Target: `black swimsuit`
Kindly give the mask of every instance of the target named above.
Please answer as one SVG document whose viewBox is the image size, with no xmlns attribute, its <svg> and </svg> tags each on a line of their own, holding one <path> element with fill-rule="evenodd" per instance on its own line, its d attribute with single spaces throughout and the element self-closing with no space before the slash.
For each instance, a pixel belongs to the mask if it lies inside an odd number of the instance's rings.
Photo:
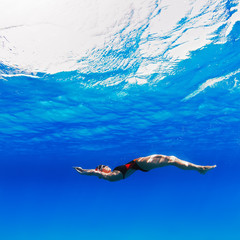
<svg viewBox="0 0 240 240">
<path fill-rule="evenodd" d="M 139 170 L 144 172 L 148 172 L 148 170 L 145 170 L 140 167 L 139 166 L 136 161 L 136 159 L 134 159 L 134 160 L 124 165 L 119 166 L 113 169 L 113 171 L 116 170 L 120 171 L 122 173 L 123 177 L 124 180 L 126 173 L 129 169 Z"/>
</svg>

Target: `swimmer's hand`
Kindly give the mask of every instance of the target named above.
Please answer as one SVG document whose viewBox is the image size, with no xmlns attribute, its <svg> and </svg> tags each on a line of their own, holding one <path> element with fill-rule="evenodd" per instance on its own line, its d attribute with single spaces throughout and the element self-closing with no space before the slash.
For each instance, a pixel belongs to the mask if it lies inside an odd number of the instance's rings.
<svg viewBox="0 0 240 240">
<path fill-rule="evenodd" d="M 84 174 L 85 171 L 83 171 L 85 170 L 80 167 L 73 167 L 75 170 L 81 174 Z"/>
<path fill-rule="evenodd" d="M 77 172 L 83 175 L 91 175 L 89 176 L 93 175 L 96 175 L 96 171 L 93 169 L 83 169 L 80 167 L 73 167 Z"/>
</svg>

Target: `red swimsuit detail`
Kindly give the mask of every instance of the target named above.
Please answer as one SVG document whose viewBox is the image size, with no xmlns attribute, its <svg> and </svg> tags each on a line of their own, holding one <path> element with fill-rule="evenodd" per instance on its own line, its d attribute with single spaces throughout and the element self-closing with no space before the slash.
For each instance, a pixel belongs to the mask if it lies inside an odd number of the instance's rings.
<svg viewBox="0 0 240 240">
<path fill-rule="evenodd" d="M 125 178 L 126 172 L 130 169 L 139 170 L 144 172 L 148 172 L 148 170 L 145 170 L 140 167 L 139 166 L 136 161 L 136 159 L 134 159 L 134 160 L 124 165 L 119 166 L 113 169 L 113 171 L 116 170 L 120 171 L 122 173 L 123 177 L 124 178 Z"/>
</svg>

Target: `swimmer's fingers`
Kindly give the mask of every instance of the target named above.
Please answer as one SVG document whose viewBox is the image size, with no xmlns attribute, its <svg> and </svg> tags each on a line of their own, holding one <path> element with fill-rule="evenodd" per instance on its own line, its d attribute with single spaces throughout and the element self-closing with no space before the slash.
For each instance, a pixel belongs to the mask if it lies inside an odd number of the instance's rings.
<svg viewBox="0 0 240 240">
<path fill-rule="evenodd" d="M 73 167 L 75 170 L 81 174 L 85 173 L 84 172 L 84 170 L 80 167 Z"/>
</svg>

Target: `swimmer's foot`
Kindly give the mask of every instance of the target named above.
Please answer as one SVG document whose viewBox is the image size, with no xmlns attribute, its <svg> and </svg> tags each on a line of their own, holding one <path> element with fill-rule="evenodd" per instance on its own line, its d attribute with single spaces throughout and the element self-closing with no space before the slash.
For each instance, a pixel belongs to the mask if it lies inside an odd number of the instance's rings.
<svg viewBox="0 0 240 240">
<path fill-rule="evenodd" d="M 210 170 L 211 169 L 212 169 L 216 167 L 216 165 L 212 166 L 200 166 L 198 170 L 198 172 L 202 174 L 206 174 L 206 172 Z"/>
</svg>

